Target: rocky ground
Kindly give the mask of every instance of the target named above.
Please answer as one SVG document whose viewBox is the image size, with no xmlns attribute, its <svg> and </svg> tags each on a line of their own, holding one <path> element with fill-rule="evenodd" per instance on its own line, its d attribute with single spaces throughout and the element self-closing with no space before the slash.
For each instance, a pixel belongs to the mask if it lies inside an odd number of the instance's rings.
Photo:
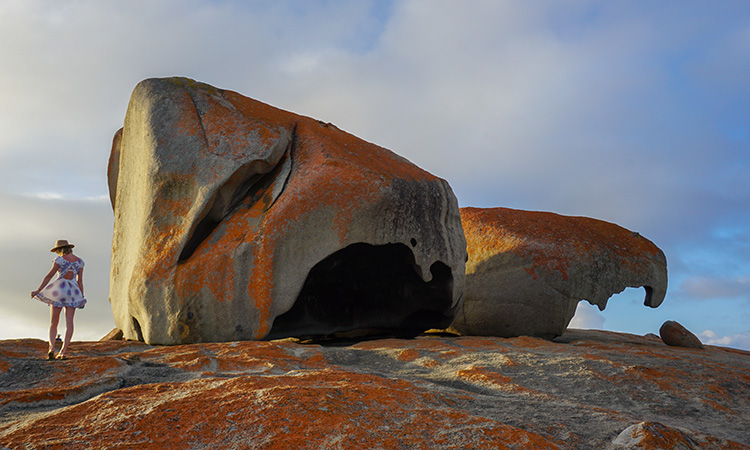
<svg viewBox="0 0 750 450">
<path fill-rule="evenodd" d="M 675 449 L 750 448 L 750 352 L 709 346 L 702 350 L 666 346 L 658 337 L 573 329 L 554 342 L 524 337 L 508 339 L 477 337 L 423 336 L 410 340 L 386 339 L 352 342 L 302 343 L 288 340 L 264 342 L 250 341 L 161 347 L 126 341 L 75 342 L 69 360 L 46 361 L 46 344 L 38 340 L 0 341 L 0 448 L 21 449 L 483 449 L 600 449 L 604 448 Z"/>
</svg>

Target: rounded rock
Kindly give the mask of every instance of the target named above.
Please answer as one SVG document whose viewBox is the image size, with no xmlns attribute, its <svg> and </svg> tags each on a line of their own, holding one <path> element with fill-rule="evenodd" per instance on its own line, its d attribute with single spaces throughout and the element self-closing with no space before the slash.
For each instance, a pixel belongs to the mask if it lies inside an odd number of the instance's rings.
<svg viewBox="0 0 750 450">
<path fill-rule="evenodd" d="M 664 343 L 670 346 L 699 349 L 704 349 L 703 345 L 696 335 L 692 333 L 679 323 L 675 321 L 667 320 L 660 328 L 659 333 L 661 338 Z"/>
</svg>

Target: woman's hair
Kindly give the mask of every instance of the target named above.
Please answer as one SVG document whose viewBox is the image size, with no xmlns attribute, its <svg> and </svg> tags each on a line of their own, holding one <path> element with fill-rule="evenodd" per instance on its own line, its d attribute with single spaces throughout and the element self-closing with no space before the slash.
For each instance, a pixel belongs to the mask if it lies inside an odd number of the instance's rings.
<svg viewBox="0 0 750 450">
<path fill-rule="evenodd" d="M 61 247 L 56 249 L 55 251 L 58 255 L 62 256 L 68 254 L 72 252 L 72 246 L 67 246 L 65 247 Z"/>
</svg>

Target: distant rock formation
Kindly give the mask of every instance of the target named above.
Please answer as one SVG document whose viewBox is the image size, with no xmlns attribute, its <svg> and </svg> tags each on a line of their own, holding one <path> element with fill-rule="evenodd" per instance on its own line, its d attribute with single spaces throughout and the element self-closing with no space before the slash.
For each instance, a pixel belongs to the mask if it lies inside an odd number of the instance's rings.
<svg viewBox="0 0 750 450">
<path fill-rule="evenodd" d="M 521 211 L 507 208 L 461 208 L 461 216 L 467 243 L 468 254 L 466 288 L 463 305 L 450 329 L 466 335 L 487 335 L 511 337 L 524 335 L 551 338 L 561 335 L 574 315 L 578 302 L 583 299 L 603 310 L 610 296 L 629 287 L 645 287 L 645 305 L 655 308 L 661 304 L 666 294 L 667 284 L 666 258 L 661 250 L 648 239 L 614 224 L 585 217 L 572 217 L 544 212 Z"/>
<path fill-rule="evenodd" d="M 385 339 L 327 345 L 301 344 L 290 340 L 211 343 L 164 347 L 129 341 L 72 342 L 68 361 L 46 361 L 47 343 L 31 340 L 0 341 L 0 448 L 21 449 L 312 449 L 428 449 L 433 450 L 562 449 L 578 450 L 625 449 L 746 449 L 750 444 L 750 352 L 711 346 L 702 351 L 666 346 L 660 339 L 593 330 L 570 330 L 553 341 L 536 338 L 450 337 L 421 336 L 411 340 Z"/>
<path fill-rule="evenodd" d="M 447 182 L 426 172 L 392 152 L 354 137 L 327 123 L 286 112 L 234 93 L 184 78 L 143 80 L 133 91 L 122 130 L 115 135 L 107 174 L 115 217 L 110 288 L 110 300 L 116 325 L 127 338 L 162 344 L 172 344 L 326 334 L 355 330 L 384 330 L 411 336 L 429 328 L 449 326 L 463 293 L 466 247 L 456 200 Z"/>
<path fill-rule="evenodd" d="M 675 321 L 668 320 L 664 322 L 660 328 L 659 333 L 662 340 L 666 345 L 674 346 L 697 349 L 704 349 L 703 345 L 697 336 L 688 330 L 682 325 Z"/>
</svg>

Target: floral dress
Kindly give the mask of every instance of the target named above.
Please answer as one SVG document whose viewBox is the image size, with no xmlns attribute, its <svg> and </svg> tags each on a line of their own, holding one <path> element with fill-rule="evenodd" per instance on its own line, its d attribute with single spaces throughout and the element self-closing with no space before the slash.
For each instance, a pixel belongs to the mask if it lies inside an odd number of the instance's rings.
<svg viewBox="0 0 750 450">
<path fill-rule="evenodd" d="M 64 307 L 83 308 L 87 301 L 83 296 L 75 276 L 85 265 L 84 261 L 80 258 L 73 262 L 65 260 L 62 256 L 56 258 L 54 262 L 58 265 L 58 277 L 35 296 L 36 299 L 55 307 Z M 73 279 L 66 279 L 62 277 L 69 271 L 74 274 Z"/>
</svg>

